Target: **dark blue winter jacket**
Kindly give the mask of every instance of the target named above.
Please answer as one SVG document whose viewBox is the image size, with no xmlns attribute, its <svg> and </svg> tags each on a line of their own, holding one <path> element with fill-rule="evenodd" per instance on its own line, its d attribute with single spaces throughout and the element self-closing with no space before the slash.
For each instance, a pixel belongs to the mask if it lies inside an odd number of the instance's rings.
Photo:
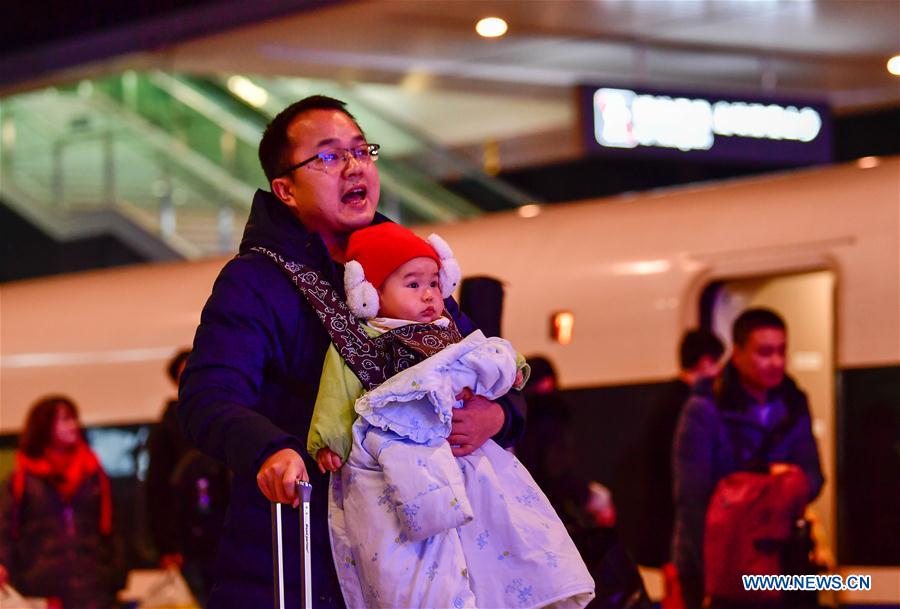
<svg viewBox="0 0 900 609">
<path fill-rule="evenodd" d="M 673 550 L 674 562 L 682 579 L 703 580 L 703 543 L 706 511 L 710 499 L 719 480 L 733 472 L 747 469 L 750 461 L 755 460 L 763 439 L 784 421 L 792 421 L 789 428 L 761 459 L 765 463 L 790 463 L 798 466 L 805 473 L 810 490 L 809 502 L 818 495 L 824 482 L 816 443 L 813 435 L 806 396 L 787 375 L 780 386 L 769 392 L 766 404 L 759 404 L 741 387 L 737 370 L 730 363 L 715 382 L 701 382 L 695 388 L 681 415 L 673 448 L 674 495 L 676 516 Z"/>
<path fill-rule="evenodd" d="M 272 607 L 271 507 L 257 487 L 255 477 L 261 464 L 276 451 L 291 447 L 303 456 L 312 482 L 312 543 L 313 607 L 343 607 L 333 565 L 327 529 L 327 481 L 304 448 L 329 338 L 316 315 L 280 267 L 264 255 L 249 251 L 252 246 L 263 246 L 289 259 L 317 268 L 343 296 L 342 267 L 334 263 L 319 235 L 308 231 L 289 209 L 269 192 L 257 190 L 238 256 L 228 262 L 220 273 L 202 313 L 190 357 L 181 381 L 178 416 L 187 437 L 204 452 L 225 462 L 234 472 L 233 490 L 217 561 L 217 579 L 209 607 L 242 609 Z M 298 522 L 291 516 L 285 530 L 287 598 L 289 606 L 299 606 Z M 524 426 L 519 395 L 499 400 L 506 416 L 504 427 L 494 439 L 506 446 L 516 439 Z M 464 335 L 475 329 L 451 298 L 444 302 Z M 387 221 L 378 214 L 373 223 Z"/>
</svg>

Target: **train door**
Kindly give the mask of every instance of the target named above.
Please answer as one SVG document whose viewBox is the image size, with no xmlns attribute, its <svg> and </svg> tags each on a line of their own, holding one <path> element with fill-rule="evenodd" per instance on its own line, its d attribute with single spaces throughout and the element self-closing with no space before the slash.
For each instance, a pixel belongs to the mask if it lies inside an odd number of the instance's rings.
<svg viewBox="0 0 900 609">
<path fill-rule="evenodd" d="M 752 307 L 768 307 L 780 313 L 788 325 L 788 347 L 787 371 L 808 395 L 814 435 L 817 441 L 823 471 L 826 481 L 821 494 L 813 504 L 812 509 L 824 527 L 826 536 L 825 542 L 833 555 L 836 537 L 836 463 L 834 342 L 835 310 L 834 295 L 835 280 L 832 271 L 817 271 L 805 273 L 717 282 L 709 286 L 704 294 L 701 314 L 702 322 L 712 328 L 726 343 L 730 353 L 731 325 L 742 310 Z"/>
</svg>

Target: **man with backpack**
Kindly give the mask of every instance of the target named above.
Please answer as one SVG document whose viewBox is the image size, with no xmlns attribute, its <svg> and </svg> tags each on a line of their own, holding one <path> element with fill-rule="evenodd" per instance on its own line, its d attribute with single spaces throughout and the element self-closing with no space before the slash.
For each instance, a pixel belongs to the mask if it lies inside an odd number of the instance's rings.
<svg viewBox="0 0 900 609">
<path fill-rule="evenodd" d="M 824 482 L 805 395 L 785 372 L 786 326 L 782 318 L 771 310 L 761 308 L 744 311 L 735 321 L 732 331 L 733 351 L 730 362 L 715 379 L 697 385 L 681 416 L 673 448 L 674 495 L 676 514 L 673 554 L 687 609 L 700 608 L 707 596 L 714 608 L 786 606 L 788 600 L 779 593 L 744 592 L 740 576 L 752 574 L 785 574 L 793 568 L 785 564 L 796 538 L 794 526 L 808 503 L 817 496 Z"/>
</svg>

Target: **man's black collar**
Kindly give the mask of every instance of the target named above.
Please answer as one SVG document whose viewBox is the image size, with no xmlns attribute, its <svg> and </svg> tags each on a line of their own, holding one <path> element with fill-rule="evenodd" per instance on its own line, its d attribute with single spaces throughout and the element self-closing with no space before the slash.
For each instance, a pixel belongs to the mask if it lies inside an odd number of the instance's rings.
<svg viewBox="0 0 900 609">
<path fill-rule="evenodd" d="M 318 266 L 333 264 L 324 243 L 318 234 L 310 231 L 291 211 L 286 205 L 270 192 L 261 189 L 256 191 L 239 250 L 239 254 L 247 254 L 252 247 L 262 247 L 276 252 L 288 259 L 301 263 Z M 377 211 L 371 224 L 377 224 L 391 220 Z"/>
</svg>

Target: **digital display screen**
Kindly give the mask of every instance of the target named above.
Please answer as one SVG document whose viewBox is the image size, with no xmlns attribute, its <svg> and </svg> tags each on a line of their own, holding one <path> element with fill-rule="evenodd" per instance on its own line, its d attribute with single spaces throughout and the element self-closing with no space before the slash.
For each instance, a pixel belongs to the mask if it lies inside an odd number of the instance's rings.
<svg viewBox="0 0 900 609">
<path fill-rule="evenodd" d="M 826 105 L 807 101 L 667 92 L 610 87 L 582 86 L 579 91 L 586 150 L 592 153 L 626 156 L 685 158 L 792 165 L 805 165 L 831 162 L 833 155 L 831 115 Z"/>
</svg>

